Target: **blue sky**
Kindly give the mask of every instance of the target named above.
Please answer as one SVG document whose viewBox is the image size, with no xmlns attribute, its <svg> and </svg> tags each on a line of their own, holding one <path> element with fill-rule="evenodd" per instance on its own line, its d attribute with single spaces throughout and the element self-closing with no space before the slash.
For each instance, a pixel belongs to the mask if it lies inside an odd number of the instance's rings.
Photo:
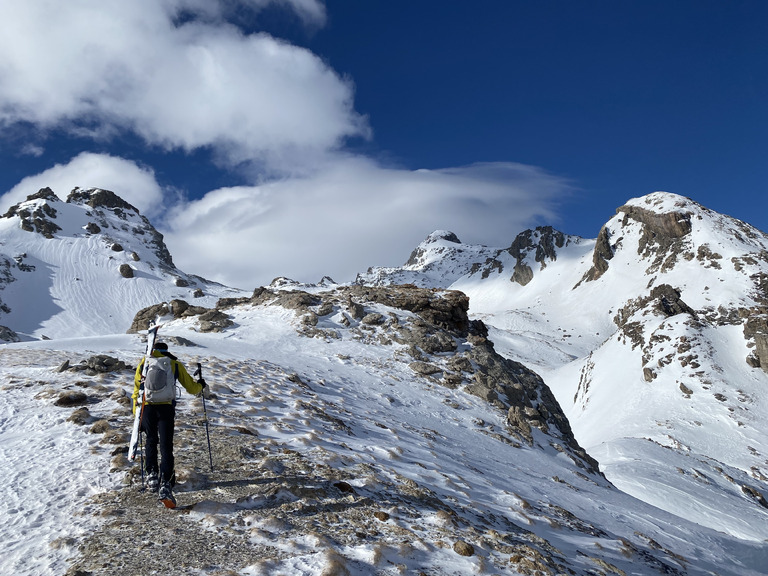
<svg viewBox="0 0 768 576">
<path fill-rule="evenodd" d="M 243 287 L 267 283 L 277 274 L 314 282 L 325 273 L 343 282 L 370 265 L 401 265 L 415 245 L 434 229 L 452 229 L 463 241 L 506 247 L 523 228 L 548 223 L 565 232 L 592 238 L 625 200 L 659 190 L 675 192 L 768 231 L 764 189 L 768 174 L 768 3 L 753 1 L 553 1 L 249 0 L 138 0 L 127 4 L 85 0 L 74 5 L 53 0 L 30 0 L 23 4 L 0 1 L 0 176 L 1 210 L 45 184 L 65 198 L 72 186 L 109 188 L 133 202 L 162 230 L 178 265 L 187 271 Z"/>
</svg>

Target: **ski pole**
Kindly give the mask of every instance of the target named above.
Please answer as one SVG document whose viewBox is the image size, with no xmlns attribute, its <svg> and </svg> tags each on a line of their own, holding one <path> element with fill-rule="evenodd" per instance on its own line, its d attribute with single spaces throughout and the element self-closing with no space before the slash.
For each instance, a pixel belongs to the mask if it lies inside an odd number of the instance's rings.
<svg viewBox="0 0 768 576">
<path fill-rule="evenodd" d="M 209 460 L 211 471 L 213 473 L 213 467 L 211 445 L 210 443 L 209 426 L 207 415 L 205 400 L 205 395 L 204 391 L 201 391 L 201 396 L 204 414 L 204 425 L 205 425 L 207 441 L 209 453 Z M 198 376 L 199 380 L 203 380 L 202 373 L 201 363 L 198 362 L 196 372 L 195 370 L 194 376 Z"/>
</svg>

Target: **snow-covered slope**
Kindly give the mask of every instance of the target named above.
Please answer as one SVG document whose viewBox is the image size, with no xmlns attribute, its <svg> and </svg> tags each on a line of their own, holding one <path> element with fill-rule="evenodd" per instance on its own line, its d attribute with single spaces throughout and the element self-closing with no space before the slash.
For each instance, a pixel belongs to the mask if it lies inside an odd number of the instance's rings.
<svg viewBox="0 0 768 576">
<path fill-rule="evenodd" d="M 498 250 L 494 259 L 462 262 L 469 273 L 440 284 L 469 294 L 471 316 L 484 320 L 499 352 L 538 371 L 558 398 L 580 443 L 599 461 L 606 476 L 620 488 L 670 512 L 719 530 L 758 540 L 767 538 L 765 501 L 760 495 L 768 493 L 768 375 L 759 366 L 768 367 L 767 335 L 768 236 L 738 220 L 711 211 L 689 199 L 666 193 L 654 193 L 622 205 L 594 241 L 569 237 L 544 229 L 524 232 L 507 250 Z M 730 514 L 734 501 L 753 500 L 750 512 Z M 395 271 L 378 277 L 383 284 L 397 277 Z M 463 254 L 472 254 L 473 248 L 463 247 Z M 667 457 L 672 450 L 680 460 Z"/>
<path fill-rule="evenodd" d="M 110 191 L 95 189 L 73 191 L 64 203 L 49 189 L 44 189 L 9 210 L 0 220 L 0 326 L 5 326 L 22 338 L 85 336 L 126 332 L 137 310 L 149 305 L 178 298 L 193 301 L 204 306 L 212 306 L 218 298 L 242 293 L 177 270 L 161 236 L 137 210 Z"/>
<path fill-rule="evenodd" d="M 364 299 L 364 291 L 310 295 L 263 293 L 260 301 L 243 302 L 227 309 L 237 328 L 220 333 L 200 333 L 193 317 L 166 322 L 162 338 L 187 345 L 172 348 L 189 367 L 199 360 L 216 396 L 207 402 L 214 467 L 210 470 L 199 401 L 185 397 L 179 407 L 177 421 L 178 511 L 167 511 L 134 485 L 93 496 L 93 492 L 116 486 L 129 470 L 113 446 L 125 439 L 131 423 L 124 396 L 130 389 L 131 371 L 92 375 L 56 369 L 65 358 L 74 364 L 94 353 L 105 353 L 135 364 L 142 348 L 137 335 L 5 345 L 0 369 L 10 397 L 0 430 L 4 446 L 22 433 L 17 418 L 35 414 L 42 425 L 23 427 L 27 444 L 37 446 L 45 465 L 29 466 L 18 442 L 1 452 L 2 515 L 13 519 L 0 528 L 5 547 L 4 564 L 14 574 L 62 574 L 69 556 L 73 572 L 128 575 L 145 573 L 147 564 L 164 574 L 322 575 L 469 574 L 664 574 L 757 576 L 768 561 L 764 544 L 697 525 L 634 499 L 583 467 L 551 432 L 535 429 L 531 444 L 510 433 L 504 411 L 468 391 L 469 386 L 447 387 L 439 377 L 416 375 L 406 346 L 394 342 L 403 327 L 422 327 L 429 317 Z M 72 390 L 86 393 L 86 409 L 54 406 L 55 399 Z M 159 545 L 156 534 L 172 534 L 172 546 Z M 445 362 L 452 356 L 443 352 L 428 356 L 431 362 Z M 749 511 L 748 503 L 736 500 L 733 513 Z M 11 496 L 14 485 L 39 486 Z M 679 461 L 676 453 L 669 450 L 665 465 Z M 474 347 L 461 341 L 457 354 Z M 317 323 L 305 320 L 310 311 L 318 315 Z M 371 322 L 377 313 L 390 321 Z M 363 308 L 360 320 L 352 311 Z"/>
</svg>

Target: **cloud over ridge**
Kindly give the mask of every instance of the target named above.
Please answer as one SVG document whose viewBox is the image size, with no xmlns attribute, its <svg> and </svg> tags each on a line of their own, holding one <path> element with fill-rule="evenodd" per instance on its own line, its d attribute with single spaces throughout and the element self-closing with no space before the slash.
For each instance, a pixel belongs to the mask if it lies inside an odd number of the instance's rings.
<svg viewBox="0 0 768 576">
<path fill-rule="evenodd" d="M 62 133 L 72 137 L 80 151 L 22 180 L 0 199 L 2 209 L 47 186 L 64 199 L 75 186 L 109 188 L 140 209 L 162 231 L 179 268 L 234 286 L 249 288 L 283 275 L 311 283 L 326 274 L 345 282 L 372 265 L 401 265 L 415 245 L 436 229 L 452 229 L 464 242 L 507 245 L 521 229 L 540 222 L 556 220 L 555 206 L 571 184 L 536 167 L 509 162 L 483 163 L 427 170 L 394 167 L 349 151 L 347 139 L 372 137 L 368 118 L 355 111 L 353 81 L 337 73 L 318 55 L 263 32 L 247 33 L 232 23 L 232 11 L 277 7 L 291 11 L 308 29 L 325 25 L 325 5 L 319 0 L 115 0 L 27 0 L 23 2 L 0 2 L 0 128 L 33 125 L 22 153 L 40 158 Z M 164 150 L 211 151 L 218 168 L 235 175 L 242 185 L 206 190 L 196 197 L 158 180 Z M 121 157 L 120 139 L 136 135 L 151 148 L 156 167 L 139 161 L 147 147 Z M 99 153 L 86 149 L 91 142 L 99 145 Z"/>
</svg>

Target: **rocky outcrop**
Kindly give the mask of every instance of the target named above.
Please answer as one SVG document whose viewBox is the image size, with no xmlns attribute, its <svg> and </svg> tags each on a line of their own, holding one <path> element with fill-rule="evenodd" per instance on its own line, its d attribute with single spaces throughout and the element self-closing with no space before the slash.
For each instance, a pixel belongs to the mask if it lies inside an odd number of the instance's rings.
<svg viewBox="0 0 768 576">
<path fill-rule="evenodd" d="M 758 308 L 750 310 L 744 310 L 745 320 L 743 328 L 744 336 L 747 341 L 753 343 L 754 349 L 747 357 L 747 361 L 751 366 L 761 368 L 763 371 L 768 372 L 768 309 L 764 308 Z"/>
<path fill-rule="evenodd" d="M 565 246 L 568 242 L 566 235 L 554 229 L 550 226 L 538 227 L 533 230 L 529 229 L 517 235 L 510 247 L 506 250 L 516 261 L 510 281 L 526 286 L 533 278 L 534 272 L 527 262 L 532 254 L 535 262 L 540 264 L 540 268 L 545 268 L 548 260 L 553 261 L 557 259 L 557 249 Z"/>
<path fill-rule="evenodd" d="M 382 287 L 354 285 L 312 294 L 298 290 L 257 289 L 251 298 L 220 301 L 217 307 L 227 308 L 244 304 L 257 305 L 278 305 L 295 311 L 300 321 L 298 330 L 309 337 L 340 338 L 339 330 L 347 330 L 359 339 L 377 345 L 400 346 L 393 354 L 408 364 L 416 377 L 425 377 L 449 388 L 465 387 L 466 391 L 485 400 L 507 414 L 508 432 L 523 442 L 532 443 L 536 440 L 535 429 L 545 433 L 580 466 L 592 473 L 599 474 L 597 463 L 576 442 L 566 417 L 554 396 L 540 377 L 520 363 L 504 358 L 496 352 L 482 321 L 471 321 L 468 316 L 469 298 L 461 292 L 450 290 L 426 289 L 408 285 Z M 321 317 L 336 320 L 320 322 Z M 544 258 L 554 256 L 543 251 Z"/>
<path fill-rule="evenodd" d="M 183 300 L 176 299 L 167 304 L 165 303 L 156 304 L 145 308 L 137 312 L 131 325 L 126 333 L 136 333 L 146 330 L 160 318 L 175 319 L 197 317 L 200 332 L 221 332 L 233 324 L 229 316 L 220 310 L 191 305 Z"/>
<path fill-rule="evenodd" d="M 26 231 L 38 233 L 49 239 L 53 238 L 55 233 L 61 231 L 61 228 L 53 222 L 57 215 L 57 210 L 50 204 L 61 201 L 50 188 L 43 188 L 36 193 L 28 196 L 25 202 L 37 200 L 44 200 L 48 201 L 35 206 L 24 206 L 20 203 L 13 206 L 3 215 L 3 218 L 19 217 L 21 228 Z"/>
<path fill-rule="evenodd" d="M 469 298 L 460 291 L 421 288 L 411 285 L 387 286 L 367 286 L 351 285 L 316 293 L 299 290 L 282 290 L 259 287 L 251 297 L 220 299 L 215 309 L 196 307 L 179 300 L 146 308 L 137 314 L 129 332 L 144 330 L 159 316 L 170 316 L 174 318 L 197 317 L 200 331 L 208 331 L 205 322 L 214 322 L 216 331 L 225 330 L 232 322 L 224 311 L 240 306 L 280 306 L 296 312 L 298 332 L 308 337 L 332 340 L 341 337 L 340 331 L 347 331 L 352 337 L 373 345 L 393 347 L 393 357 L 409 365 L 415 377 L 425 377 L 451 389 L 464 387 L 466 391 L 487 401 L 507 415 L 508 432 L 520 441 L 530 443 L 536 442 L 535 429 L 544 433 L 580 466 L 592 473 L 599 474 L 597 463 L 577 443 L 561 407 L 541 377 L 521 364 L 504 358 L 496 352 L 482 321 L 471 321 L 468 316 Z"/>
<path fill-rule="evenodd" d="M 539 269 L 545 269 L 548 261 L 556 261 L 558 249 L 565 247 L 575 238 L 558 231 L 550 226 L 544 226 L 526 230 L 517 235 L 510 246 L 506 249 L 496 251 L 493 256 L 485 257 L 483 261 L 474 262 L 469 271 L 472 275 L 480 273 L 483 279 L 488 278 L 493 273 L 503 273 L 510 256 L 514 260 L 510 281 L 525 286 L 532 280 L 536 271 L 531 265 L 532 261 L 539 264 Z"/>
<path fill-rule="evenodd" d="M 610 242 L 610 233 L 607 227 L 603 226 L 598 235 L 593 253 L 592 266 L 583 277 L 581 282 L 588 281 L 594 281 L 601 277 L 607 270 L 609 265 L 609 261 L 613 258 L 614 252 Z"/>
<path fill-rule="evenodd" d="M 20 340 L 18 334 L 9 328 L 5 326 L 0 326 L 0 341 L 7 342 L 19 342 Z"/>
<path fill-rule="evenodd" d="M 642 231 L 638 245 L 638 254 L 652 262 L 645 273 L 652 274 L 658 271 L 666 271 L 671 269 L 681 256 L 685 254 L 688 246 L 685 241 L 689 236 L 692 229 L 691 219 L 693 214 L 688 211 L 675 211 L 663 213 L 659 213 L 636 206 L 627 205 L 619 208 L 616 212 L 625 214 L 621 226 L 627 226 L 630 220 L 638 222 L 642 225 Z"/>
<path fill-rule="evenodd" d="M 139 210 L 116 194 L 111 191 L 97 188 L 85 189 L 76 188 L 68 195 L 67 202 L 78 204 L 84 204 L 94 208 L 104 208 L 108 209 L 125 219 L 125 212 L 129 211 L 139 215 Z"/>
</svg>

